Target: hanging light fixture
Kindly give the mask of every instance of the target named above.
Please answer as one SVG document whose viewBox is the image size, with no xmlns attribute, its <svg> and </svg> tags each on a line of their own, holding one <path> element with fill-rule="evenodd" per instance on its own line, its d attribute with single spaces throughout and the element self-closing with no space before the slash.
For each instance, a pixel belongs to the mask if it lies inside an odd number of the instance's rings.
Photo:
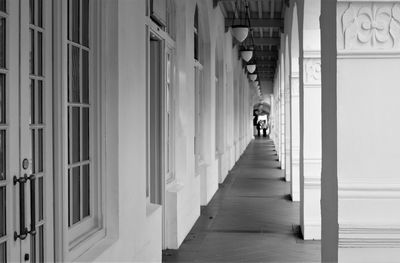
<svg viewBox="0 0 400 263">
<path fill-rule="evenodd" d="M 258 87 L 259 84 L 259 81 L 257 80 L 256 79 L 255 83 Z"/>
<path fill-rule="evenodd" d="M 238 0 L 236 3 L 236 10 L 239 17 L 238 19 L 239 21 L 235 23 L 235 19 L 234 17 L 233 24 L 231 27 L 231 32 L 234 38 L 238 40 L 240 43 L 244 41 L 247 37 L 249 33 L 249 27 L 247 18 L 248 14 L 248 6 L 246 1 L 245 8 L 244 12 L 245 10 L 244 18 L 241 8 L 244 4 L 242 0 Z"/>
<path fill-rule="evenodd" d="M 241 57 L 244 61 L 249 62 L 253 56 L 253 50 L 247 49 L 242 50 L 240 51 Z"/>
<path fill-rule="evenodd" d="M 248 64 L 246 67 L 248 72 L 250 73 L 254 73 L 256 69 L 256 64 L 251 63 L 253 64 Z"/>
<path fill-rule="evenodd" d="M 255 81 L 257 78 L 257 74 L 253 73 L 254 74 L 249 74 L 249 76 L 250 80 Z"/>
<path fill-rule="evenodd" d="M 232 35 L 240 42 L 242 42 L 247 38 L 249 31 L 249 30 L 248 26 L 244 25 L 233 25 L 231 28 Z"/>
</svg>

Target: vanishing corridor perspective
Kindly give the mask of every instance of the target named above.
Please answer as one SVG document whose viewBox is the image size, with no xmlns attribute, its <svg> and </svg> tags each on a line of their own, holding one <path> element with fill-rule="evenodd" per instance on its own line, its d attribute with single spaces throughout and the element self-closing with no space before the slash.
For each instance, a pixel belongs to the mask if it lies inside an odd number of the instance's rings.
<svg viewBox="0 0 400 263">
<path fill-rule="evenodd" d="M 400 160 L 400 124 L 397 120 L 400 113 L 400 0 L 22 0 L 0 0 L 0 262 L 337 262 L 400 262 L 400 177 L 397 164 Z"/>
</svg>

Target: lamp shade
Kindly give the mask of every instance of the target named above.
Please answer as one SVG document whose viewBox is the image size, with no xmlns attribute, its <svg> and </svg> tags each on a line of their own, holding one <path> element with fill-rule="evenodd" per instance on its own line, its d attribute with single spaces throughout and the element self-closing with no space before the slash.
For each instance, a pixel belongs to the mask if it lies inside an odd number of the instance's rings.
<svg viewBox="0 0 400 263">
<path fill-rule="evenodd" d="M 249 27 L 245 25 L 234 25 L 230 28 L 232 29 L 232 34 L 239 42 L 243 42 L 247 37 L 249 32 Z"/>
<path fill-rule="evenodd" d="M 249 64 L 245 67 L 247 67 L 247 71 L 250 73 L 254 73 L 254 72 L 256 69 L 256 65 L 254 64 Z"/>
<path fill-rule="evenodd" d="M 255 81 L 255 84 L 258 86 L 259 85 L 259 81 Z"/>
<path fill-rule="evenodd" d="M 255 81 L 257 78 L 257 74 L 249 74 L 249 76 L 250 80 Z"/>
<path fill-rule="evenodd" d="M 243 60 L 247 62 L 250 61 L 250 60 L 253 56 L 253 51 L 251 50 L 242 50 L 241 52 L 241 56 Z"/>
</svg>

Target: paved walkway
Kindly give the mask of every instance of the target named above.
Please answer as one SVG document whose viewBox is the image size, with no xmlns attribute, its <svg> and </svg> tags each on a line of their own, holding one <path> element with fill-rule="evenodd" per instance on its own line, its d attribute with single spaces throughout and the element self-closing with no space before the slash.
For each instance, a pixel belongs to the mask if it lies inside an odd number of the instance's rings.
<svg viewBox="0 0 400 263">
<path fill-rule="evenodd" d="M 168 250 L 163 252 L 163 261 L 168 262 L 305 262 L 320 262 L 320 241 L 304 241 L 299 238 L 299 203 L 291 203 L 289 195 L 290 185 L 284 181 L 283 176 L 272 141 L 265 139 L 253 140 L 207 207 L 203 207 L 201 215 L 181 246 L 179 250 Z"/>
</svg>

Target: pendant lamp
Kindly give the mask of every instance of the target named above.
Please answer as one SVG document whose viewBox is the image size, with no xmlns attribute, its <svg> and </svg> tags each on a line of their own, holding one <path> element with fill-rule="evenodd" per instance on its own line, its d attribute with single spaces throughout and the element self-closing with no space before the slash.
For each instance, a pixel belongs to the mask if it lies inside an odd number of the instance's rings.
<svg viewBox="0 0 400 263">
<path fill-rule="evenodd" d="M 259 81 L 255 81 L 255 84 L 258 86 L 259 85 Z"/>
<path fill-rule="evenodd" d="M 249 27 L 245 25 L 233 25 L 231 28 L 231 32 L 235 39 L 236 39 L 240 42 L 242 42 L 247 38 L 249 31 Z"/>
<path fill-rule="evenodd" d="M 243 60 L 247 62 L 250 61 L 253 56 L 253 50 L 243 50 L 239 53 L 241 53 L 241 56 Z"/>
<path fill-rule="evenodd" d="M 254 72 L 256 69 L 256 65 L 254 64 L 249 64 L 245 67 L 247 67 L 247 71 L 250 73 L 254 73 Z"/>
<path fill-rule="evenodd" d="M 257 78 L 257 74 L 249 74 L 249 76 L 250 80 L 255 81 Z"/>
</svg>

